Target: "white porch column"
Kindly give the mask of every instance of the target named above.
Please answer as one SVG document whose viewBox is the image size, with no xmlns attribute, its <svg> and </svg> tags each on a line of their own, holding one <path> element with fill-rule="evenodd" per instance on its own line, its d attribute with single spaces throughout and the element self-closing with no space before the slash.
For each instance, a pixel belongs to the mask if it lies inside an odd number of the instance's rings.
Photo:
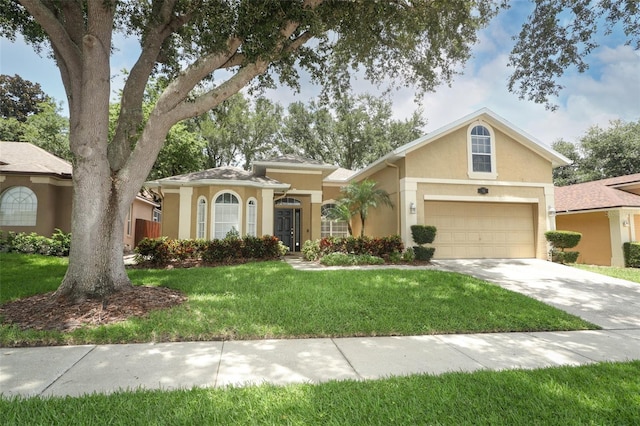
<svg viewBox="0 0 640 426">
<path fill-rule="evenodd" d="M 192 203 L 193 187 L 180 187 L 179 192 L 179 214 L 178 239 L 187 239 L 191 238 L 191 217 Z"/>
<path fill-rule="evenodd" d="M 261 235 L 273 235 L 274 229 L 274 204 L 273 200 L 274 196 L 274 189 L 262 189 L 262 200 L 261 204 L 262 214 L 262 226 Z"/>
<path fill-rule="evenodd" d="M 406 177 L 400 180 L 400 223 L 401 237 L 406 248 L 411 247 L 414 245 L 411 235 L 411 226 L 418 224 L 417 186 L 417 182 L 408 180 Z M 412 202 L 417 212 L 411 214 L 410 207 Z"/>
<path fill-rule="evenodd" d="M 611 260 L 611 266 L 620 267 L 624 267 L 623 243 L 629 241 L 628 231 L 626 227 L 623 226 L 623 220 L 627 217 L 621 217 L 619 210 L 611 210 L 606 213 L 609 219 L 610 230 L 611 250 L 612 255 Z"/>
</svg>

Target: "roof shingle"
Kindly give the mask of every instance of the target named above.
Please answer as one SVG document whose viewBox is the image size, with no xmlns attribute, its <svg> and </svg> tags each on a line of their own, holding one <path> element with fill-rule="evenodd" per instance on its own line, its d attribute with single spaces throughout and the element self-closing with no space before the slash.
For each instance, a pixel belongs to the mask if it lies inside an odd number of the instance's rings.
<svg viewBox="0 0 640 426">
<path fill-rule="evenodd" d="M 591 210 L 620 207 L 640 207 L 640 195 L 635 194 L 613 187 L 622 184 L 629 184 L 640 182 L 640 173 L 612 178 L 555 188 L 555 208 L 557 212 L 563 212 Z"/>
</svg>

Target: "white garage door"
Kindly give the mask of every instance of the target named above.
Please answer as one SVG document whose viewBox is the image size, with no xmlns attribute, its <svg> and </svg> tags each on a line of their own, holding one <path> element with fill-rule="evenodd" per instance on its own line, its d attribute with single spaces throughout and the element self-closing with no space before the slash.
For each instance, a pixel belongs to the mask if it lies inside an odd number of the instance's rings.
<svg viewBox="0 0 640 426">
<path fill-rule="evenodd" d="M 436 248 L 434 259 L 463 258 L 535 258 L 533 205 L 529 204 L 425 201 L 425 224 L 437 226 L 437 235 L 433 244 Z"/>
</svg>

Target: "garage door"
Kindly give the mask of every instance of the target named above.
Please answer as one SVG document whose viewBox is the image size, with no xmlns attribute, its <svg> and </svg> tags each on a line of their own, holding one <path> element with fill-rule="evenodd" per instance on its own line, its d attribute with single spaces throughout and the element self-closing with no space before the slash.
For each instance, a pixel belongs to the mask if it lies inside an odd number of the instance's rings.
<svg viewBox="0 0 640 426">
<path fill-rule="evenodd" d="M 433 244 L 436 248 L 434 258 L 438 259 L 459 258 L 535 258 L 535 251 L 533 205 L 527 204 L 425 201 L 425 224 L 437 226 L 437 235 Z"/>
</svg>

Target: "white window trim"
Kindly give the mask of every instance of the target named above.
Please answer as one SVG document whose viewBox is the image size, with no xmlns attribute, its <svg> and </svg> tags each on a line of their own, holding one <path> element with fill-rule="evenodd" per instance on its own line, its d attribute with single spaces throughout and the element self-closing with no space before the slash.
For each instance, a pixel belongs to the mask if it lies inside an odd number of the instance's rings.
<svg viewBox="0 0 640 426">
<path fill-rule="evenodd" d="M 343 224 L 348 227 L 348 222 L 344 221 L 331 220 L 327 221 L 329 224 L 329 233 L 332 237 L 334 233 L 333 229 L 334 225 L 338 224 L 342 225 Z M 322 204 L 323 207 L 327 205 L 334 205 L 338 202 L 337 201 L 332 199 L 330 200 L 325 200 Z M 324 222 L 323 217 L 321 214 L 321 234 L 322 232 L 322 227 Z M 349 236 L 348 230 L 347 228 L 345 236 Z"/>
<path fill-rule="evenodd" d="M 196 239 L 202 239 L 206 238 L 207 221 L 208 211 L 208 202 L 205 196 L 199 196 L 197 200 L 196 207 Z M 201 236 L 198 234 L 200 222 L 199 218 L 201 201 L 204 201 L 204 210 L 202 220 L 204 224 L 204 228 Z"/>
<path fill-rule="evenodd" d="M 258 208 L 258 200 L 254 197 L 250 197 L 247 201 L 247 205 L 246 212 L 247 210 L 246 219 L 246 229 L 247 235 L 250 235 L 249 232 L 252 224 L 256 232 L 250 236 L 257 236 L 258 232 L 257 226 Z M 254 209 L 253 214 L 253 218 L 251 218 L 251 210 L 249 207 L 251 202 L 253 202 Z M 253 219 L 253 222 L 250 220 Z"/>
<path fill-rule="evenodd" d="M 468 165 L 468 176 L 472 179 L 489 179 L 494 180 L 498 178 L 496 161 L 495 138 L 495 134 L 491 126 L 482 121 L 475 121 L 469 125 L 467 131 L 467 143 Z M 473 163 L 472 140 L 471 133 L 474 127 L 481 126 L 487 129 L 490 135 L 491 153 L 491 172 L 473 172 Z"/>
<path fill-rule="evenodd" d="M 243 200 L 241 196 L 236 192 L 230 189 L 226 189 L 218 192 L 212 197 L 211 204 L 211 218 L 210 235 L 210 239 L 214 239 L 216 223 L 215 212 L 216 200 L 220 195 L 225 193 L 229 193 L 235 196 L 238 200 L 238 231 L 239 235 L 243 235 L 243 231 L 242 227 L 243 221 Z"/>
</svg>

